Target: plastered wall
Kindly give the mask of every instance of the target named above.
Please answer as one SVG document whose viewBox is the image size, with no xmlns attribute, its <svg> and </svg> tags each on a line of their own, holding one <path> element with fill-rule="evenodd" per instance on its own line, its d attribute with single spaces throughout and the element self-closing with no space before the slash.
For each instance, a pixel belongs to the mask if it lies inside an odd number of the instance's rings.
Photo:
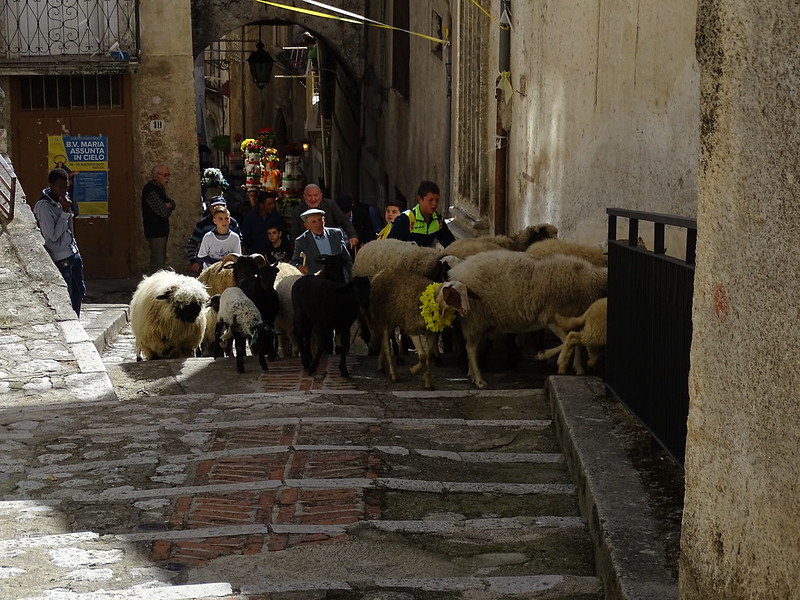
<svg viewBox="0 0 800 600">
<path fill-rule="evenodd" d="M 699 184 L 697 265 L 693 313 L 694 331 L 691 361 L 685 505 L 681 545 L 681 598 L 689 599 L 798 598 L 800 563 L 800 469 L 797 458 L 800 447 L 800 363 L 797 359 L 800 276 L 796 265 L 800 264 L 800 110 L 800 5 L 796 3 L 753 3 L 743 0 L 701 0 L 698 23 L 698 56 L 702 69 L 702 148 Z"/>
<path fill-rule="evenodd" d="M 699 118 L 699 80 L 695 54 L 696 1 L 643 2 L 612 0 L 572 2 L 512 2 L 511 67 L 513 86 L 512 119 L 509 131 L 508 230 L 512 232 L 534 223 L 546 221 L 557 224 L 564 237 L 602 246 L 606 237 L 606 206 L 695 217 Z M 667 240 L 667 247 L 681 244 Z M 493 28 L 495 39 L 500 32 Z"/>
</svg>

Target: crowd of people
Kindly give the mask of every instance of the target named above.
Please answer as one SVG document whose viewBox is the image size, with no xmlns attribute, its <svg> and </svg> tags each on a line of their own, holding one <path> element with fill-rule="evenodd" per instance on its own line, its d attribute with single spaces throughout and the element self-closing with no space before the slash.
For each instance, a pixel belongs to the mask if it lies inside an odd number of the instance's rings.
<svg viewBox="0 0 800 600">
<path fill-rule="evenodd" d="M 261 190 L 247 190 L 247 201 L 245 208 L 237 207 L 241 222 L 235 217 L 224 196 L 216 196 L 207 203 L 186 244 L 185 250 L 190 272 L 196 275 L 230 253 L 264 254 L 272 262 L 290 262 L 305 272 L 316 272 L 321 266 L 317 258 L 323 254 L 346 254 L 350 266 L 359 247 L 376 239 L 391 238 L 412 241 L 422 246 L 447 245 L 455 240 L 438 210 L 440 191 L 435 182 L 423 181 L 419 186 L 415 205 L 407 211 L 399 200 L 387 200 L 383 222 L 374 207 L 362 204 L 350 195 L 341 195 L 334 201 L 324 197 L 319 185 L 310 184 L 305 187 L 302 201 L 292 209 L 288 222 L 277 209 L 278 193 Z M 73 220 L 80 209 L 68 192 L 69 177 L 65 169 L 55 168 L 48 175 L 48 185 L 33 209 L 48 252 L 66 281 L 72 307 L 78 316 L 85 291 L 82 260 L 74 233 Z M 166 164 L 155 164 L 141 194 L 142 223 L 150 254 L 149 274 L 167 266 L 167 243 L 170 231 L 170 217 L 178 205 L 166 192 L 171 172 Z"/>
<path fill-rule="evenodd" d="M 390 238 L 416 242 L 420 246 L 448 245 L 455 239 L 438 210 L 440 191 L 435 182 L 423 181 L 418 188 L 415 206 L 406 211 L 400 200 L 388 200 L 382 221 L 374 207 L 360 203 L 350 195 L 339 195 L 335 201 L 325 197 L 317 184 L 308 184 L 304 189 L 302 201 L 292 209 L 288 220 L 277 210 L 278 192 L 250 189 L 246 191 L 249 206 L 237 207 L 238 220 L 224 196 L 216 196 L 208 202 L 186 245 L 186 255 L 191 273 L 197 274 L 230 253 L 263 254 L 272 262 L 289 262 L 305 272 L 315 272 L 320 268 L 319 257 L 325 254 L 346 254 L 349 266 L 360 246 L 378 239 Z M 164 265 L 169 216 L 176 206 L 164 189 L 170 178 L 166 165 L 155 165 L 151 179 L 142 192 L 142 207 L 145 231 L 151 250 L 151 273 Z"/>
</svg>

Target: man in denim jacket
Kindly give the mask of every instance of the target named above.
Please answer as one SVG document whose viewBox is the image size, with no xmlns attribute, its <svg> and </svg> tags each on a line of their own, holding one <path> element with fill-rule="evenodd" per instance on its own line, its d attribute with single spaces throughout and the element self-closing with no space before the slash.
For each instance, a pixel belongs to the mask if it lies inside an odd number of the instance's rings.
<svg viewBox="0 0 800 600">
<path fill-rule="evenodd" d="M 41 197 L 34 206 L 33 211 L 35 215 L 48 252 L 64 278 L 66 282 L 72 306 L 79 318 L 82 300 L 86 290 L 83 273 L 83 262 L 74 235 L 73 218 L 78 215 L 78 203 L 71 200 L 67 191 L 68 183 L 68 173 L 63 169 L 57 168 L 50 171 L 48 178 L 49 187 L 44 189 Z"/>
</svg>

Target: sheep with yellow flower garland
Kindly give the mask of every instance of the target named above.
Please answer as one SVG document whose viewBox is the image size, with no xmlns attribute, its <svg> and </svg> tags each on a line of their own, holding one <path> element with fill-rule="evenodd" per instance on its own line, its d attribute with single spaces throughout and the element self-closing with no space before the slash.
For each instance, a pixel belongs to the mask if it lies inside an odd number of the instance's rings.
<svg viewBox="0 0 800 600">
<path fill-rule="evenodd" d="M 418 361 L 410 370 L 412 376 L 424 369 L 423 378 L 425 389 L 433 389 L 430 362 L 431 354 L 437 346 L 439 333 L 454 323 L 457 314 L 466 315 L 470 310 L 468 290 L 461 282 L 437 283 L 426 277 L 410 272 L 406 269 L 386 268 L 377 273 L 371 281 L 370 302 L 373 334 L 381 338 L 381 349 L 379 359 L 379 367 L 387 369 L 392 382 L 398 382 L 396 362 L 391 352 L 390 337 L 397 328 L 410 337 L 416 349 Z"/>
</svg>

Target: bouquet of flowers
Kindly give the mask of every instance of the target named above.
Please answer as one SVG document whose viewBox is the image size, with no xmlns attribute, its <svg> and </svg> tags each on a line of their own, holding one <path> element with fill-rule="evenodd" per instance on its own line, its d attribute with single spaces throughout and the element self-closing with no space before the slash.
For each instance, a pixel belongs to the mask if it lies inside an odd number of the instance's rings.
<svg viewBox="0 0 800 600">
<path fill-rule="evenodd" d="M 223 175 L 220 169 L 216 168 L 206 168 L 201 179 L 201 184 L 203 187 L 210 188 L 217 187 L 224 190 L 228 188 L 229 184 Z"/>
<path fill-rule="evenodd" d="M 261 147 L 257 139 L 251 138 L 246 138 L 241 142 L 240 146 L 240 150 L 244 153 L 256 152 L 260 152 Z"/>
</svg>

